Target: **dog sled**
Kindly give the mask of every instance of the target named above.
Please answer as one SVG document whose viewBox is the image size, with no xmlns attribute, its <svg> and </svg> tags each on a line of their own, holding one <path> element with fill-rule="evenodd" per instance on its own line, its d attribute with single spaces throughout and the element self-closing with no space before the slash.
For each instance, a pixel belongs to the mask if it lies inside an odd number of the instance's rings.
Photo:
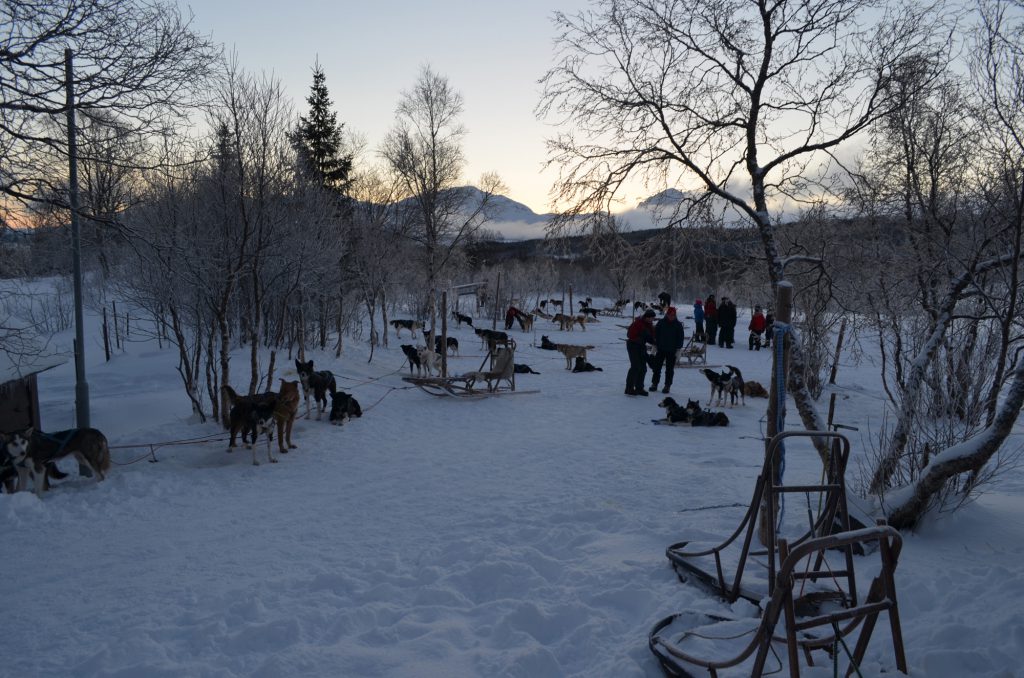
<svg viewBox="0 0 1024 678">
<path fill-rule="evenodd" d="M 762 469 L 755 483 L 754 492 L 745 514 L 736 530 L 721 543 L 709 546 L 683 540 L 668 547 L 665 552 L 681 581 L 697 584 L 730 604 L 742 597 L 756 605 L 767 595 L 771 595 L 775 586 L 777 565 L 776 552 L 777 507 L 784 495 L 818 493 L 821 499 L 817 516 L 809 515 L 809 524 L 806 532 L 790 543 L 795 547 L 809 540 L 839 531 L 849 531 L 851 527 L 845 484 L 845 471 L 850 449 L 849 439 L 836 432 L 790 431 L 778 434 L 769 443 Z M 823 438 L 830 442 L 825 473 L 820 484 L 785 486 L 777 474 L 784 450 L 784 441 L 795 438 Z M 835 566 L 824 558 L 813 564 L 818 577 L 826 580 L 842 570 L 847 588 L 830 596 L 845 600 L 856 599 L 856 584 L 853 574 L 853 548 L 844 551 L 844 562 Z M 766 542 L 763 549 L 753 549 L 753 543 L 759 524 L 766 526 Z M 824 596 L 819 592 L 810 598 L 819 600 Z"/>
<path fill-rule="evenodd" d="M 883 525 L 852 530 L 845 485 L 845 473 L 850 447 L 847 437 L 835 432 L 796 431 L 780 433 L 770 440 L 749 507 L 736 530 L 724 541 L 708 548 L 687 540 L 668 547 L 666 553 L 681 581 L 696 584 L 730 604 L 741 598 L 763 608 L 760 621 L 748 619 L 742 632 L 738 621 L 692 613 L 675 614 L 656 625 L 649 636 L 650 647 L 668 676 L 729 675 L 722 670 L 732 667 L 742 675 L 761 676 L 772 640 L 786 643 L 790 676 L 799 676 L 798 648 L 811 666 L 811 651 L 821 649 L 833 651 L 864 622 L 855 653 L 850 654 L 851 671 L 860 663 L 879 613 L 888 610 L 898 668 L 906 673 L 892 574 L 900 548 L 899 533 Z M 783 459 L 785 440 L 797 437 L 824 439 L 830 443 L 821 483 L 785 486 L 778 471 Z M 777 538 L 778 505 L 785 494 L 806 494 L 809 529 L 792 542 Z M 858 601 L 854 554 L 864 554 L 869 547 L 877 547 L 882 566 L 863 602 Z M 694 638 L 727 637 L 731 640 L 750 638 L 740 651 L 721 659 L 707 659 L 709 647 L 695 648 Z M 783 639 L 772 635 L 781 613 L 785 615 L 786 635 Z M 831 626 L 832 634 L 811 636 L 806 630 L 825 625 Z M 761 525 L 764 549 L 752 549 L 755 530 Z M 816 492 L 820 498 L 817 517 L 812 513 L 809 497 Z"/>
<path fill-rule="evenodd" d="M 403 377 L 403 381 L 411 384 L 428 394 L 440 397 L 452 396 L 461 398 L 476 399 L 497 395 L 537 393 L 539 391 L 517 391 L 515 382 L 514 359 L 514 348 L 497 348 L 496 351 L 489 351 L 478 370 L 457 376 L 445 377 Z M 479 384 L 483 384 L 485 388 L 479 388 Z M 489 369 L 483 368 L 490 363 Z"/>
<path fill-rule="evenodd" d="M 778 542 L 782 562 L 778 574 L 778 583 L 759 618 L 733 618 L 692 611 L 672 615 L 657 623 L 649 634 L 649 646 L 667 676 L 698 677 L 750 676 L 756 678 L 764 676 L 769 653 L 776 659 L 769 673 L 779 673 L 787 668 L 791 678 L 800 678 L 801 657 L 808 667 L 814 666 L 815 652 L 824 650 L 838 674 L 841 647 L 849 660 L 845 675 L 858 674 L 874 629 L 882 612 L 887 612 L 897 669 L 906 674 L 907 668 L 896 596 L 894 574 L 902 544 L 899 532 L 886 524 L 873 527 L 814 538 L 790 549 L 785 539 Z M 798 591 L 812 575 L 804 571 L 804 563 L 818 560 L 831 550 L 851 550 L 854 546 L 872 549 L 878 556 L 878 572 L 864 601 L 826 612 L 800 610 Z M 846 640 L 855 634 L 857 643 L 851 653 Z M 785 652 L 775 652 L 774 643 L 785 645 Z M 785 627 L 781 634 L 775 632 L 781 618 Z"/>
<path fill-rule="evenodd" d="M 676 360 L 676 366 L 690 367 L 699 365 L 703 366 L 707 366 L 707 343 L 702 341 L 697 340 L 697 336 L 691 336 L 687 344 L 677 353 Z"/>
</svg>

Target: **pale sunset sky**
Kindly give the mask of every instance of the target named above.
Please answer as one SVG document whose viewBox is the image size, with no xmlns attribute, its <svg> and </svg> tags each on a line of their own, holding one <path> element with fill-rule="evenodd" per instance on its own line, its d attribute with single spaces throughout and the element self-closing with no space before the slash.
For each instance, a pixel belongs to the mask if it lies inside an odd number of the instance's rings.
<svg viewBox="0 0 1024 678">
<path fill-rule="evenodd" d="M 319 59 L 340 122 L 366 139 L 365 161 L 376 161 L 376 149 L 393 123 L 395 109 L 402 91 L 410 89 L 424 64 L 446 77 L 464 99 L 463 122 L 468 132 L 464 142 L 467 182 L 475 183 L 483 172 L 496 171 L 508 187 L 508 196 L 541 214 L 549 210 L 549 191 L 557 175 L 553 170 L 541 171 L 546 155 L 544 140 L 555 131 L 533 115 L 541 89 L 538 81 L 554 61 L 552 14 L 556 11 L 571 13 L 587 6 L 586 0 L 517 0 L 509 3 L 486 0 L 369 0 L 336 2 L 311 0 L 220 0 L 203 2 L 180 2 L 194 13 L 193 27 L 236 51 L 240 64 L 251 72 L 272 74 L 281 80 L 298 113 L 305 113 L 314 62 Z"/>
</svg>

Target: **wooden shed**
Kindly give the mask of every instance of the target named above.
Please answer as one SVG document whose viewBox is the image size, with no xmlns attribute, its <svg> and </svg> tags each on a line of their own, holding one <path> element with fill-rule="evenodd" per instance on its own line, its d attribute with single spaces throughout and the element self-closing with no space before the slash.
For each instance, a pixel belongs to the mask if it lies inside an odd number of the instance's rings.
<svg viewBox="0 0 1024 678">
<path fill-rule="evenodd" d="M 37 375 L 42 372 L 64 363 L 69 358 L 54 355 L 46 356 L 33 356 L 23 359 L 14 359 L 5 353 L 0 352 L 0 431 L 9 432 L 23 429 L 29 426 L 41 428 L 38 394 Z"/>
</svg>

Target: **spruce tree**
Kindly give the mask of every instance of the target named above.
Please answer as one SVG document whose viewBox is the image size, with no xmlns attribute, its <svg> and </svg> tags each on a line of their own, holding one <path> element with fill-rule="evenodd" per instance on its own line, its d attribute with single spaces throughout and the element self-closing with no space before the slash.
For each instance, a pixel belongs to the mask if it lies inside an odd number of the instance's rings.
<svg viewBox="0 0 1024 678">
<path fill-rule="evenodd" d="M 342 194 L 346 191 L 350 180 L 349 176 L 352 168 L 352 155 L 344 153 L 342 146 L 342 133 L 343 125 L 337 122 L 337 114 L 333 111 L 326 84 L 324 71 L 317 61 L 313 71 L 313 83 L 307 101 L 310 106 L 308 116 L 300 116 L 297 128 L 292 138 L 304 168 L 311 173 L 322 186 Z"/>
</svg>

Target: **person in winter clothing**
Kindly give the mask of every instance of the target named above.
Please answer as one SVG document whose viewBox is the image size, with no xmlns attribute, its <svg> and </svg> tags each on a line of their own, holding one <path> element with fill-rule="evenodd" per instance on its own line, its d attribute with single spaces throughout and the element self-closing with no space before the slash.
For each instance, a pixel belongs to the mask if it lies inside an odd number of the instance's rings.
<svg viewBox="0 0 1024 678">
<path fill-rule="evenodd" d="M 765 325 L 765 340 L 764 345 L 767 349 L 771 346 L 773 339 L 773 333 L 774 315 L 770 308 L 766 314 Z"/>
<path fill-rule="evenodd" d="M 705 314 L 704 313 L 703 303 L 701 299 L 696 299 L 694 306 L 693 315 L 695 322 L 695 338 L 699 340 L 703 339 L 705 334 L 704 323 Z"/>
<path fill-rule="evenodd" d="M 514 323 L 516 318 L 520 312 L 516 307 L 510 306 L 506 312 L 505 317 L 505 330 L 510 330 Z"/>
<path fill-rule="evenodd" d="M 656 316 L 656 312 L 648 309 L 643 315 L 636 318 L 628 328 L 626 346 L 630 364 L 627 379 L 625 394 L 648 396 L 648 391 L 644 390 L 644 384 L 647 366 L 646 357 L 646 345 L 655 343 L 653 320 Z"/>
<path fill-rule="evenodd" d="M 704 304 L 704 313 L 707 343 L 712 345 L 716 343 L 717 332 L 718 328 L 718 313 L 717 306 L 714 295 L 708 295 Z"/>
<path fill-rule="evenodd" d="M 756 306 L 752 317 L 748 326 L 750 333 L 748 343 L 748 350 L 760 350 L 762 343 L 762 337 L 766 328 L 766 320 L 764 315 L 760 306 Z"/>
<path fill-rule="evenodd" d="M 722 303 L 718 310 L 719 338 L 718 347 L 733 348 L 734 340 L 735 326 L 737 322 L 737 310 L 735 305 L 728 297 L 723 297 Z"/>
<path fill-rule="evenodd" d="M 684 329 L 682 324 L 677 318 L 675 307 L 669 306 L 665 315 L 655 326 L 655 342 L 656 352 L 652 368 L 653 373 L 650 391 L 657 391 L 661 371 L 663 364 L 665 369 L 665 385 L 662 392 L 668 394 L 673 381 L 677 350 L 683 347 L 684 337 Z"/>
</svg>

